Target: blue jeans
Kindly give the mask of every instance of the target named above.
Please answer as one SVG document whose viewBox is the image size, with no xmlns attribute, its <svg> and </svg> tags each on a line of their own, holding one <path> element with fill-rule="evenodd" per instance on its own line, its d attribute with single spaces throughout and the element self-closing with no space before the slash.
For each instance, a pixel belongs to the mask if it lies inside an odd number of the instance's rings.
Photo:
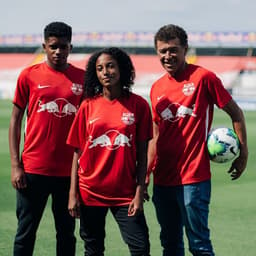
<svg viewBox="0 0 256 256">
<path fill-rule="evenodd" d="M 208 181 L 185 185 L 177 186 L 162 186 L 154 185 L 153 190 L 153 197 L 152 199 L 155 206 L 157 218 L 161 228 L 160 236 L 161 244 L 163 248 L 163 256 L 184 256 L 183 227 L 184 225 L 189 244 L 189 251 L 195 256 L 201 256 L 205 255 L 214 256 L 214 254 L 210 239 L 210 232 L 208 226 L 208 221 L 209 207 L 211 192 L 211 183 L 209 179 Z"/>
<path fill-rule="evenodd" d="M 105 232 L 105 221 L 108 210 L 110 210 L 118 224 L 123 239 L 128 246 L 131 256 L 149 256 L 150 247 L 148 229 L 144 213 L 139 214 L 135 216 L 128 216 L 128 206 L 105 207 L 101 206 L 90 206 L 80 205 L 80 235 L 84 242 L 85 251 L 84 255 L 89 256 L 103 256 L 105 248 L 104 246 Z"/>
<path fill-rule="evenodd" d="M 14 256 L 32 256 L 36 237 L 36 233 L 49 196 L 51 195 L 52 199 L 52 208 L 55 224 L 57 245 L 56 243 L 56 256 L 75 256 L 76 240 L 74 233 L 75 229 L 75 219 L 70 216 L 68 210 L 68 202 L 70 182 L 70 177 L 52 177 L 30 174 L 26 174 L 27 186 L 25 189 L 17 190 L 16 194 L 17 198 L 16 214 L 18 219 L 18 225 L 17 232 L 15 237 L 13 253 Z"/>
</svg>

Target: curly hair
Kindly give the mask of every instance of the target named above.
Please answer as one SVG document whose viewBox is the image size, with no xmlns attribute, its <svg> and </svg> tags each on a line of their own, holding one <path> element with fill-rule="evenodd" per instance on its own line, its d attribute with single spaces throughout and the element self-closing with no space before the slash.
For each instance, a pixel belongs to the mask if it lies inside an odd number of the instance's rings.
<svg viewBox="0 0 256 256">
<path fill-rule="evenodd" d="M 135 70 L 132 62 L 128 54 L 119 48 L 115 47 L 108 47 L 110 48 L 105 48 L 98 51 L 91 55 L 88 61 L 86 66 L 84 88 L 85 98 L 91 98 L 102 94 L 103 90 L 103 87 L 99 81 L 97 76 L 96 69 L 96 62 L 100 55 L 105 54 L 112 56 L 117 62 L 119 68 L 120 76 L 120 82 L 123 96 L 129 96 L 131 90 L 131 86 L 134 84 L 135 74 Z"/>
<path fill-rule="evenodd" d="M 182 46 L 187 46 L 188 44 L 188 37 L 186 31 L 182 28 L 176 25 L 172 24 L 168 24 L 160 28 L 157 32 L 154 37 L 154 41 L 155 47 L 156 49 L 157 41 L 169 42 L 167 41 L 172 40 L 178 37 Z"/>
<path fill-rule="evenodd" d="M 46 40 L 50 37 L 55 37 L 59 38 L 63 37 L 68 39 L 69 42 L 71 42 L 72 34 L 72 30 L 71 26 L 70 26 L 63 22 L 53 22 L 49 24 L 44 28 L 44 39 Z"/>
</svg>

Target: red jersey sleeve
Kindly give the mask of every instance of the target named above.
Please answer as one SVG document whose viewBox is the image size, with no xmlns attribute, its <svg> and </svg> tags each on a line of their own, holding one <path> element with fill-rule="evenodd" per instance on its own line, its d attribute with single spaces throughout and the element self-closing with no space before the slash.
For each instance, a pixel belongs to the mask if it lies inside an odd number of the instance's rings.
<svg viewBox="0 0 256 256">
<path fill-rule="evenodd" d="M 168 78 L 168 74 L 165 74 L 156 81 L 152 86 L 150 92 L 150 98 L 152 109 L 152 117 L 154 122 L 158 124 L 161 118 L 160 117 L 159 113 L 157 113 L 156 108 L 158 101 L 158 100 L 164 96 L 166 88 L 165 89 L 165 84 L 169 84 L 170 82 Z"/>
<path fill-rule="evenodd" d="M 139 119 L 137 125 L 137 140 L 140 141 L 146 141 L 151 139 L 152 137 L 152 117 L 150 108 L 148 103 L 142 98 L 141 102 L 138 107 L 139 111 Z"/>
<path fill-rule="evenodd" d="M 150 93 L 150 98 L 152 105 L 152 118 L 155 123 L 158 123 L 160 119 L 158 114 L 157 113 L 155 108 L 156 104 L 154 104 L 153 90 L 153 86 Z"/>
<path fill-rule="evenodd" d="M 212 99 L 215 105 L 216 104 L 219 108 L 223 108 L 232 98 L 230 94 L 224 87 L 222 81 L 213 73 L 208 71 L 206 81 L 207 81 L 208 89 L 210 93 Z"/>
<path fill-rule="evenodd" d="M 17 83 L 13 100 L 13 104 L 17 105 L 18 106 L 23 109 L 25 109 L 29 100 L 29 83 L 27 83 L 26 78 L 29 71 L 30 70 L 26 69 L 22 71 L 18 78 Z"/>
</svg>

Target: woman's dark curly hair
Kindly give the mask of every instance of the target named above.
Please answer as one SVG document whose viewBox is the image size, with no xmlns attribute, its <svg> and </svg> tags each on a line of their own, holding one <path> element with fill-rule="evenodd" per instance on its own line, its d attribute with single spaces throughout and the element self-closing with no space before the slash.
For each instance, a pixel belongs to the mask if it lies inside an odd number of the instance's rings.
<svg viewBox="0 0 256 256">
<path fill-rule="evenodd" d="M 122 96 L 129 96 L 131 90 L 131 86 L 134 84 L 135 74 L 135 70 L 132 62 L 128 54 L 119 48 L 115 47 L 108 47 L 110 48 L 105 48 L 98 51 L 91 55 L 86 66 L 84 88 L 85 98 L 91 98 L 101 94 L 103 90 L 102 86 L 98 79 L 96 72 L 96 61 L 100 55 L 105 54 L 112 56 L 117 62 L 119 68 L 120 76 L 120 84 L 122 88 Z"/>
</svg>

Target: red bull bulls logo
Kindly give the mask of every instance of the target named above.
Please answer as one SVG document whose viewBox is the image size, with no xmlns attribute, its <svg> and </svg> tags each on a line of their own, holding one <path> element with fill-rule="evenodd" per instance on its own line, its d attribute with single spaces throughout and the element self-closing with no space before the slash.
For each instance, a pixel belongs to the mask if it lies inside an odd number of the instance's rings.
<svg viewBox="0 0 256 256">
<path fill-rule="evenodd" d="M 177 103 L 173 103 L 175 104 L 171 104 L 165 109 L 161 112 L 161 118 L 162 116 L 163 120 L 167 120 L 171 122 L 175 122 L 179 120 L 181 119 L 179 118 L 184 118 L 188 115 L 189 116 L 196 117 L 196 115 L 194 112 L 194 105 L 190 108 L 179 104 Z"/>
<path fill-rule="evenodd" d="M 105 133 L 95 138 L 94 139 L 91 135 L 89 138 L 90 145 L 89 146 L 90 149 L 98 146 L 101 147 L 105 147 L 110 150 L 114 150 L 119 148 L 120 147 L 124 147 L 126 146 L 131 147 L 132 133 L 129 137 L 124 134 L 123 134 L 116 130 L 110 130 Z"/>
<path fill-rule="evenodd" d="M 39 102 L 38 107 L 39 107 L 37 111 L 38 113 L 48 111 L 46 112 L 51 113 L 60 118 L 65 116 L 75 114 L 77 111 L 78 107 L 75 106 L 67 101 L 67 100 L 63 98 L 59 98 L 52 101 L 42 103 L 42 101 Z"/>
</svg>

